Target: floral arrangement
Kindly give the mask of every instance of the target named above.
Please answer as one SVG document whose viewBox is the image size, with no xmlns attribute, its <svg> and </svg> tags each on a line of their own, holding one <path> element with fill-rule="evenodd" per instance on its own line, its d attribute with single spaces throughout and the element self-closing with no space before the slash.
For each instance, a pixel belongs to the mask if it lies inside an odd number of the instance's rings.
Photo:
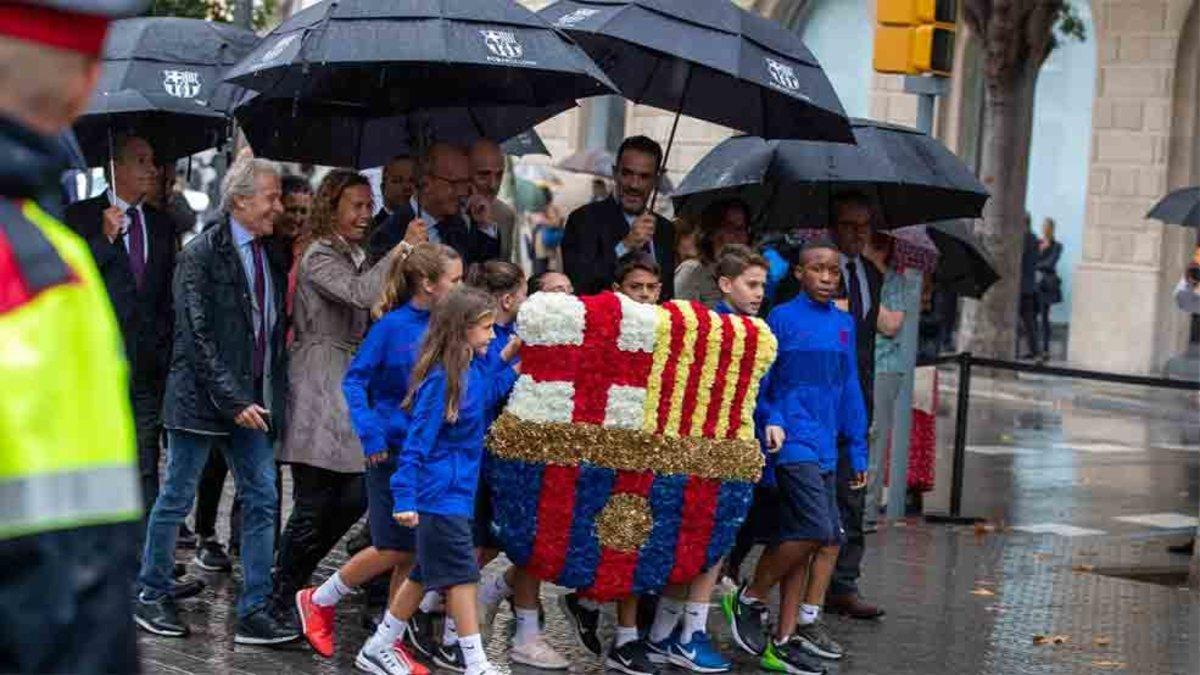
<svg viewBox="0 0 1200 675">
<path fill-rule="evenodd" d="M 517 330 L 523 341 L 521 375 L 502 414 L 489 433 L 489 475 L 499 536 L 510 559 L 545 580 L 581 590 L 584 595 L 601 601 L 660 589 L 667 583 L 685 583 L 726 555 L 746 514 L 764 463 L 754 433 L 753 415 L 759 382 L 774 360 L 778 343 L 761 319 L 715 314 L 697 303 L 674 301 L 661 306 L 643 305 L 611 292 L 582 298 L 541 292 L 529 298 L 519 312 Z"/>
</svg>

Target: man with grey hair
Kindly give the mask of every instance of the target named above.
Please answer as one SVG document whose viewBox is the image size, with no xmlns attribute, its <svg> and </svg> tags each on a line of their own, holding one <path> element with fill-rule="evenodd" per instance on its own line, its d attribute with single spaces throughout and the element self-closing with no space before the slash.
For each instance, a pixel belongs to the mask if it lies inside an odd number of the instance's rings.
<svg viewBox="0 0 1200 675">
<path fill-rule="evenodd" d="M 200 476 L 211 451 L 223 451 L 244 505 L 241 544 L 244 583 L 238 604 L 235 643 L 269 645 L 296 640 L 298 632 L 275 618 L 269 608 L 276 509 L 276 475 L 272 442 L 283 424 L 286 385 L 284 305 L 285 273 L 272 264 L 263 243 L 283 209 L 279 169 L 266 160 L 243 156 L 229 170 L 222 184 L 223 222 L 196 237 L 180 254 L 174 281 L 176 332 L 163 414 L 169 454 L 168 472 L 149 518 L 134 616 L 140 628 L 161 636 L 183 637 L 189 630 L 180 619 L 170 592 L 174 550 L 179 526 L 192 506 Z"/>
</svg>

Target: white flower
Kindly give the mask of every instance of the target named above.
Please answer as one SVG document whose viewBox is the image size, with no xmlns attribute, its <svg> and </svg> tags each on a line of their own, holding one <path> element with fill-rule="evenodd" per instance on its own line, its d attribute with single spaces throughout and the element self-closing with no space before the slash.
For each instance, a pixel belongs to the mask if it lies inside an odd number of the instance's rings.
<svg viewBox="0 0 1200 675">
<path fill-rule="evenodd" d="M 647 393 L 645 388 L 617 385 L 609 387 L 603 427 L 617 428 L 640 429 L 643 425 L 645 417 L 645 404 Z"/>
<path fill-rule="evenodd" d="M 585 313 L 585 306 L 577 297 L 563 293 L 538 292 L 529 297 L 521 306 L 517 319 L 517 332 L 525 344 L 546 346 L 567 345 L 581 345 L 584 339 Z"/>
<path fill-rule="evenodd" d="M 574 386 L 572 382 L 565 381 L 537 382 L 527 375 L 522 375 L 518 379 L 510 396 L 506 411 L 524 421 L 540 423 L 551 422 L 571 422 L 574 404 Z"/>
<path fill-rule="evenodd" d="M 637 351 L 653 353 L 657 334 L 657 326 L 660 319 L 660 311 L 657 306 L 639 303 L 618 292 L 617 296 L 620 300 L 622 312 L 617 343 L 618 348 L 623 351 Z"/>
</svg>

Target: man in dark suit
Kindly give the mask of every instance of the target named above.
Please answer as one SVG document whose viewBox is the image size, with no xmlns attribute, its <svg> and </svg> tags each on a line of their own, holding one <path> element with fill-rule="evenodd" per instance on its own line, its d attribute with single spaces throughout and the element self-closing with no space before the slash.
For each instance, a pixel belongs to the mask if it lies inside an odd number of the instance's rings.
<svg viewBox="0 0 1200 675">
<path fill-rule="evenodd" d="M 130 366 L 132 404 L 135 416 L 142 494 L 147 514 L 158 494 L 161 422 L 160 415 L 171 350 L 173 320 L 171 283 L 176 259 L 176 239 L 172 220 L 145 201 L 159 175 L 153 150 L 147 141 L 137 136 L 120 136 L 114 144 L 112 188 L 99 196 L 72 204 L 66 209 L 65 220 L 88 243 L 105 284 L 120 325 Z"/>
<path fill-rule="evenodd" d="M 382 169 L 380 184 L 380 190 L 382 198 L 382 206 L 373 218 L 372 226 L 373 230 L 378 228 L 393 212 L 407 204 L 416 192 L 416 167 L 413 158 L 407 155 L 396 155 Z"/>
<path fill-rule="evenodd" d="M 669 300 L 674 288 L 674 238 L 672 222 L 648 210 L 649 199 L 659 179 L 663 151 L 657 142 L 644 136 L 634 136 L 624 140 L 619 148 L 614 168 L 615 190 L 613 197 L 587 204 L 572 212 L 567 221 L 562 247 L 564 269 L 579 294 L 598 293 L 611 288 L 618 258 L 628 253 L 643 251 L 654 257 L 662 272 L 663 300 Z"/>
<path fill-rule="evenodd" d="M 834 221 L 831 225 L 832 234 L 841 254 L 840 264 L 844 291 L 844 307 L 855 319 L 858 373 L 869 420 L 873 419 L 874 370 L 876 330 L 882 275 L 875 266 L 862 255 L 872 231 L 874 208 L 871 201 L 860 193 L 846 193 L 834 197 L 831 211 Z M 881 617 L 884 611 L 861 600 L 857 585 L 864 549 L 864 510 L 865 490 L 850 488 L 853 471 L 847 461 L 838 463 L 837 494 L 846 540 L 841 549 L 826 605 L 830 611 L 864 619 Z"/>
<path fill-rule="evenodd" d="M 282 208 L 279 170 L 267 160 L 244 157 L 232 164 L 222 183 L 222 223 L 198 235 L 181 253 L 173 282 L 176 326 L 163 412 L 171 460 L 161 490 L 149 516 L 134 619 L 142 629 L 160 636 L 183 637 L 189 630 L 178 614 L 170 586 L 178 528 L 193 505 L 200 476 L 212 451 L 223 451 L 244 505 L 241 550 L 243 581 L 237 611 L 235 643 L 269 645 L 296 640 L 300 633 L 276 619 L 269 606 L 277 508 L 277 482 L 272 439 L 283 430 L 287 387 L 284 303 L 286 274 L 270 260 L 263 239 L 271 234 Z"/>
<path fill-rule="evenodd" d="M 418 167 L 419 191 L 405 204 L 400 205 L 373 233 L 368 243 L 372 261 L 380 259 L 406 237 L 409 228 L 414 226 L 422 228 L 428 241 L 447 245 L 456 250 L 466 265 L 499 257 L 499 241 L 478 229 L 469 227 L 462 210 L 471 194 L 470 166 L 467 152 L 458 146 L 439 142 L 431 146 Z"/>
</svg>

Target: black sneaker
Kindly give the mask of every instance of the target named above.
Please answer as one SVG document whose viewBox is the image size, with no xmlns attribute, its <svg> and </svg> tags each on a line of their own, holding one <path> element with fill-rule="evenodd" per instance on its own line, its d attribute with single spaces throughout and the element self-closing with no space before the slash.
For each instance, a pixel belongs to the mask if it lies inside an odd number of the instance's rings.
<svg viewBox="0 0 1200 675">
<path fill-rule="evenodd" d="M 281 644 L 297 640 L 300 636 L 298 630 L 279 621 L 268 609 L 265 607 L 245 617 L 239 618 L 237 622 L 234 641 L 238 644 L 255 645 L 270 645 Z"/>
<path fill-rule="evenodd" d="M 232 562 L 220 543 L 214 539 L 204 539 L 199 544 L 193 561 L 202 569 L 213 572 L 228 572 L 232 570 Z"/>
<path fill-rule="evenodd" d="M 800 646 L 811 655 L 826 659 L 840 659 L 844 654 L 844 649 L 838 642 L 833 639 L 827 627 L 819 620 L 811 624 L 803 625 L 798 627 L 793 639 L 799 642 Z"/>
<path fill-rule="evenodd" d="M 167 596 L 151 600 L 146 599 L 139 594 L 134 603 L 134 619 L 136 624 L 145 631 L 156 635 L 168 637 L 185 637 L 190 631 L 180 618 L 174 600 Z"/>
<path fill-rule="evenodd" d="M 721 607 L 730 625 L 732 637 L 739 647 L 752 655 L 761 656 L 767 646 L 766 630 L 768 611 L 764 603 L 759 600 L 745 600 L 743 594 L 747 585 L 743 584 L 737 590 L 727 594 L 722 600 Z"/>
<path fill-rule="evenodd" d="M 432 660 L 438 649 L 437 642 L 434 638 L 435 625 L 433 614 L 418 610 L 411 618 L 404 636 L 405 643 L 427 660 Z"/>
<path fill-rule="evenodd" d="M 182 600 L 194 597 L 200 593 L 206 588 L 206 584 L 202 580 L 189 576 L 184 576 L 176 579 L 172 585 L 171 594 L 172 598 L 176 600 Z"/>
<path fill-rule="evenodd" d="M 573 633 L 583 648 L 595 655 L 600 657 L 603 653 L 603 648 L 598 635 L 600 613 L 598 609 L 590 609 L 582 605 L 577 594 L 573 593 L 561 595 L 559 602 L 564 614 L 572 625 Z"/>
<path fill-rule="evenodd" d="M 177 548 L 184 549 L 195 549 L 198 544 L 198 537 L 185 523 L 180 523 L 177 539 Z"/>
<path fill-rule="evenodd" d="M 438 645 L 434 651 L 432 658 L 435 665 L 440 668 L 460 673 L 465 673 L 466 669 L 465 660 L 458 645 L 454 644 L 449 646 L 443 645 Z"/>
<path fill-rule="evenodd" d="M 610 649 L 605 661 L 606 667 L 619 671 L 628 675 L 655 675 L 659 674 L 659 668 L 649 659 L 650 650 L 645 640 L 640 639 L 631 641 L 619 647 L 614 644 Z"/>
<path fill-rule="evenodd" d="M 773 640 L 769 641 L 760 660 L 760 668 L 768 671 L 786 673 L 793 675 L 824 675 L 827 671 L 824 665 L 817 659 L 806 653 L 797 637 L 793 636 L 781 645 Z"/>
</svg>

